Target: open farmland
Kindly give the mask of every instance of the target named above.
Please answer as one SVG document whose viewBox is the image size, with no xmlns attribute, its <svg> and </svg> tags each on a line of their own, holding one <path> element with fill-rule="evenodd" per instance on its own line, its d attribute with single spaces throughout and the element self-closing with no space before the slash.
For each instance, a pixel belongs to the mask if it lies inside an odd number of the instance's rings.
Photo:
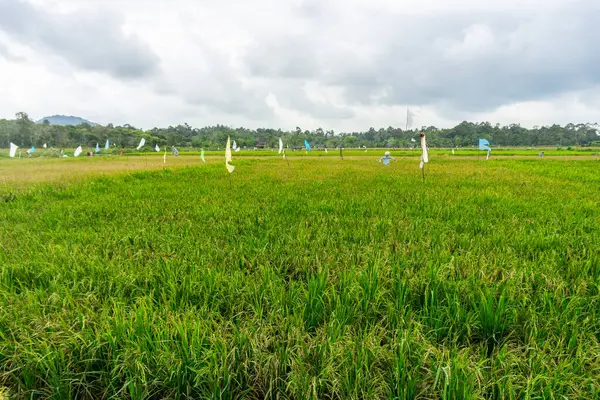
<svg viewBox="0 0 600 400">
<path fill-rule="evenodd" d="M 165 167 L 161 157 L 121 157 L 118 161 L 93 158 L 80 160 L 0 159 L 0 387 L 19 398 L 295 398 L 441 398 L 445 399 L 600 398 L 600 161 L 595 157 L 550 158 L 524 157 L 493 158 L 457 157 L 433 153 L 423 183 L 416 152 L 384 168 L 375 157 L 290 157 L 290 165 L 279 158 L 234 156 L 235 173 L 228 177 L 222 157 L 209 156 L 207 165 L 190 156 L 170 157 Z"/>
</svg>

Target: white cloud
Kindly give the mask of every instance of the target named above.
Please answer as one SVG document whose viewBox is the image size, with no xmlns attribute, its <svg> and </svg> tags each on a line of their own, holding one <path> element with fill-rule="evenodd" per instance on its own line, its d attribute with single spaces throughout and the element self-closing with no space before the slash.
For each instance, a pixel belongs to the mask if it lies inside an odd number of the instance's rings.
<svg viewBox="0 0 600 400">
<path fill-rule="evenodd" d="M 185 0 L 163 1 L 126 0 L 115 2 L 80 0 L 0 0 L 0 12 L 6 11 L 0 19 L 0 117 L 12 117 L 17 111 L 26 111 L 34 118 L 59 113 L 77 115 L 102 123 L 126 123 L 145 128 L 186 123 L 197 126 L 220 123 L 246 127 L 317 128 L 354 131 L 372 127 L 403 126 L 407 104 L 422 109 L 414 125 L 449 126 L 463 120 L 488 120 L 493 123 L 520 123 L 526 126 L 573 122 L 595 122 L 600 78 L 594 40 L 600 11 L 594 0 L 485 0 L 331 0 L 327 1 L 227 0 L 222 2 Z"/>
</svg>

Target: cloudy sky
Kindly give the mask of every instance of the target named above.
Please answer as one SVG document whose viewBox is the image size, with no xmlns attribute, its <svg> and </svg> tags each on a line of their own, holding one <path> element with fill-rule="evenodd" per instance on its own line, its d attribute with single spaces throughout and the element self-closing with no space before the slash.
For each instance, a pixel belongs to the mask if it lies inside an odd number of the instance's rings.
<svg viewBox="0 0 600 400">
<path fill-rule="evenodd" d="M 235 126 L 314 129 L 318 127 L 343 131 L 404 125 L 407 105 L 416 110 L 415 125 L 451 126 L 463 120 L 521 124 L 525 126 L 599 121 L 600 99 L 600 51 L 596 45 L 600 32 L 600 0 L 163 0 L 0 0 L 0 118 L 12 118 L 17 111 L 27 111 L 33 119 L 55 114 L 77 115 L 101 123 L 130 124 L 144 129 L 187 122 L 195 127 L 219 123 Z"/>
</svg>

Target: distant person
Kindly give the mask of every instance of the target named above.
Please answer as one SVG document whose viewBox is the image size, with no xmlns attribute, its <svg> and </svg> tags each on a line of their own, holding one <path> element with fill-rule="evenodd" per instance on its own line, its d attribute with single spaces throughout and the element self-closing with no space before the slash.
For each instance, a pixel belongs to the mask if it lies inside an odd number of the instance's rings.
<svg viewBox="0 0 600 400">
<path fill-rule="evenodd" d="M 542 150 L 539 154 L 539 158 L 541 159 L 543 157 L 544 153 Z"/>
<path fill-rule="evenodd" d="M 391 160 L 397 161 L 396 158 L 392 157 L 389 151 L 386 151 L 384 156 L 379 159 L 379 163 L 382 163 L 382 161 L 384 165 L 389 165 Z"/>
<path fill-rule="evenodd" d="M 173 145 L 172 147 L 172 153 L 174 156 L 178 156 L 178 151 Z"/>
</svg>

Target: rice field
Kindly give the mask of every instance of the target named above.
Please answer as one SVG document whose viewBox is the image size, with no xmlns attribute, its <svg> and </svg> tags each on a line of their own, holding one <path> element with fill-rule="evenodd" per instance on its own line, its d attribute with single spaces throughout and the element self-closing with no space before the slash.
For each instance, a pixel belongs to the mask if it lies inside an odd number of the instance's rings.
<svg viewBox="0 0 600 400">
<path fill-rule="evenodd" d="M 210 156 L 204 165 L 197 156 L 179 156 L 162 165 L 162 157 L 128 157 L 77 159 L 0 159 L 0 398 L 115 399 L 207 398 L 212 399 L 541 399 L 600 399 L 600 161 L 594 157 L 499 157 L 488 160 L 433 154 L 422 179 L 417 157 L 403 156 L 389 166 L 378 165 L 376 157 L 290 157 L 290 164 L 272 157 L 234 157 L 235 172 L 229 177 L 222 157 Z"/>
</svg>

